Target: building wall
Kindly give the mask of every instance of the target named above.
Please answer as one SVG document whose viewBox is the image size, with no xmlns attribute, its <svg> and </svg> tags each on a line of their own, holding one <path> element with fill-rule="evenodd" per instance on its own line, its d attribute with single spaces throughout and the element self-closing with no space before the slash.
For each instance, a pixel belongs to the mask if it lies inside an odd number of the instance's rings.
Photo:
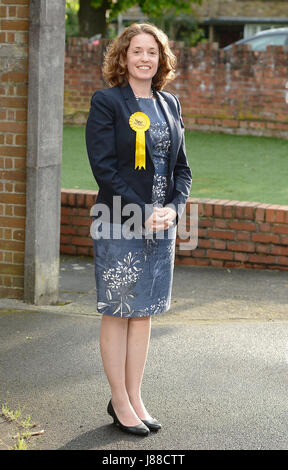
<svg viewBox="0 0 288 470">
<path fill-rule="evenodd" d="M 0 135 L 0 297 L 23 298 L 24 272 L 25 219 L 26 209 L 26 143 L 27 121 L 28 60 L 29 0 L 0 0 Z"/>
<path fill-rule="evenodd" d="M 237 17 L 257 17 L 261 18 L 270 17 L 282 17 L 287 18 L 288 14 L 288 5 L 286 0 L 202 0 L 201 5 L 192 6 L 194 11 L 202 17 L 211 17 L 216 18 L 220 16 Z"/>
<path fill-rule="evenodd" d="M 165 88 L 175 93 L 180 99 L 186 129 L 193 129 L 228 132 L 238 134 L 271 135 L 288 138 L 288 120 L 287 116 L 288 104 L 288 54 L 281 47 L 262 52 L 249 51 L 245 45 L 233 51 L 224 51 L 215 44 L 200 44 L 195 48 L 185 48 L 175 44 L 173 49 L 178 59 L 177 78 Z M 90 106 L 90 98 L 96 89 L 105 87 L 101 72 L 101 66 L 107 41 L 101 42 L 99 46 L 89 45 L 85 38 L 72 38 L 66 44 L 64 119 L 65 124 L 85 124 Z"/>
</svg>

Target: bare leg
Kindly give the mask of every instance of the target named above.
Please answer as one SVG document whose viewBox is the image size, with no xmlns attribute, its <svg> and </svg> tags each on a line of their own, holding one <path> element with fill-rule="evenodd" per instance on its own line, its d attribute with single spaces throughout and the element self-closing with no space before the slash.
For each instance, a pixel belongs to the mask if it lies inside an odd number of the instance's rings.
<svg viewBox="0 0 288 470">
<path fill-rule="evenodd" d="M 147 420 L 152 418 L 147 411 L 142 401 L 141 394 L 141 385 L 146 361 L 148 352 L 150 338 L 151 324 L 151 317 L 142 317 L 129 319 L 127 338 L 126 369 L 126 389 L 132 406 L 140 419 L 144 419 Z"/>
<path fill-rule="evenodd" d="M 100 340 L 100 348 L 104 370 L 106 374 L 111 388 L 112 396 L 112 403 L 116 414 L 121 423 L 126 426 L 136 426 L 141 422 L 130 404 L 129 397 L 126 390 L 125 377 L 125 369 L 127 345 L 128 320 L 120 317 L 113 317 L 103 314 L 101 323 Z"/>
</svg>

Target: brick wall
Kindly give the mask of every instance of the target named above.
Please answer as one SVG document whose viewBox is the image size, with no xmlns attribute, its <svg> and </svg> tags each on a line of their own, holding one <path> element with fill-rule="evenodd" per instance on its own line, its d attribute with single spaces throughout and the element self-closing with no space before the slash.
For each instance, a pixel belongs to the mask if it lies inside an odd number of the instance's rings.
<svg viewBox="0 0 288 470">
<path fill-rule="evenodd" d="M 232 132 L 236 134 L 246 134 L 272 136 L 288 138 L 288 54 L 280 47 L 275 47 L 263 52 L 249 51 L 245 45 L 232 52 L 219 50 L 216 44 L 200 44 L 195 48 L 185 48 L 173 43 L 172 47 L 178 58 L 177 77 L 167 88 L 180 98 L 186 128 L 210 131 Z M 66 42 L 65 85 L 64 118 L 65 124 L 85 124 L 90 105 L 90 99 L 95 90 L 105 87 L 101 74 L 101 66 L 107 40 L 95 46 L 87 43 L 87 39 L 73 37 Z"/>
<path fill-rule="evenodd" d="M 86 38 L 69 38 L 66 42 L 64 92 L 64 123 L 83 124 L 87 119 L 87 112 L 90 105 L 90 100 L 92 95 L 96 89 L 100 89 L 105 87 L 101 72 L 101 66 L 105 49 L 109 41 L 105 40 L 101 41 L 99 46 L 96 47 L 88 42 Z"/>
<path fill-rule="evenodd" d="M 288 270 L 288 206 L 263 204 L 258 202 L 251 202 L 196 198 L 189 198 L 187 204 L 187 231 L 190 223 L 188 217 L 190 213 L 189 204 L 198 204 L 198 247 L 194 250 L 179 250 L 179 238 L 177 238 L 175 264 L 240 268 L 255 268 Z M 62 254 L 81 255 L 93 256 L 92 240 L 90 234 L 91 219 L 89 213 L 97 198 L 97 192 L 89 190 L 62 189 L 62 205 L 60 250 Z"/>
<path fill-rule="evenodd" d="M 0 46 L 1 50 L 0 61 L 0 297 L 23 298 L 23 291 L 25 230 L 26 172 L 25 174 L 26 154 L 27 108 L 28 73 L 28 40 L 29 18 L 29 0 L 0 0 Z"/>
</svg>

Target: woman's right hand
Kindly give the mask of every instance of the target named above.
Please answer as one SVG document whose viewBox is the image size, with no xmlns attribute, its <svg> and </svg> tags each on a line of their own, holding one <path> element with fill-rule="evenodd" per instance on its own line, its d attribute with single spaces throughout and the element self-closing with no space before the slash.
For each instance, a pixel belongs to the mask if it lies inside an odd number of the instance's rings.
<svg viewBox="0 0 288 470">
<path fill-rule="evenodd" d="M 163 207 L 153 207 L 153 212 L 145 222 L 145 226 L 149 231 L 156 232 L 161 230 L 165 230 L 172 226 L 173 222 L 166 217 L 166 215 L 165 211 Z"/>
</svg>

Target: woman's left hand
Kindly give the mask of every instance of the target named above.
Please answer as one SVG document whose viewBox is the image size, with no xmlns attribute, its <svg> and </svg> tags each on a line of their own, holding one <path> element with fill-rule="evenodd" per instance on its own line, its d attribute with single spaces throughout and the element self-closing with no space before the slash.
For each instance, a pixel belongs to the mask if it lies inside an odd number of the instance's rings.
<svg viewBox="0 0 288 470">
<path fill-rule="evenodd" d="M 168 221 L 172 222 L 176 219 L 177 213 L 173 208 L 169 207 L 163 207 L 164 219 L 164 220 L 168 220 Z"/>
</svg>

